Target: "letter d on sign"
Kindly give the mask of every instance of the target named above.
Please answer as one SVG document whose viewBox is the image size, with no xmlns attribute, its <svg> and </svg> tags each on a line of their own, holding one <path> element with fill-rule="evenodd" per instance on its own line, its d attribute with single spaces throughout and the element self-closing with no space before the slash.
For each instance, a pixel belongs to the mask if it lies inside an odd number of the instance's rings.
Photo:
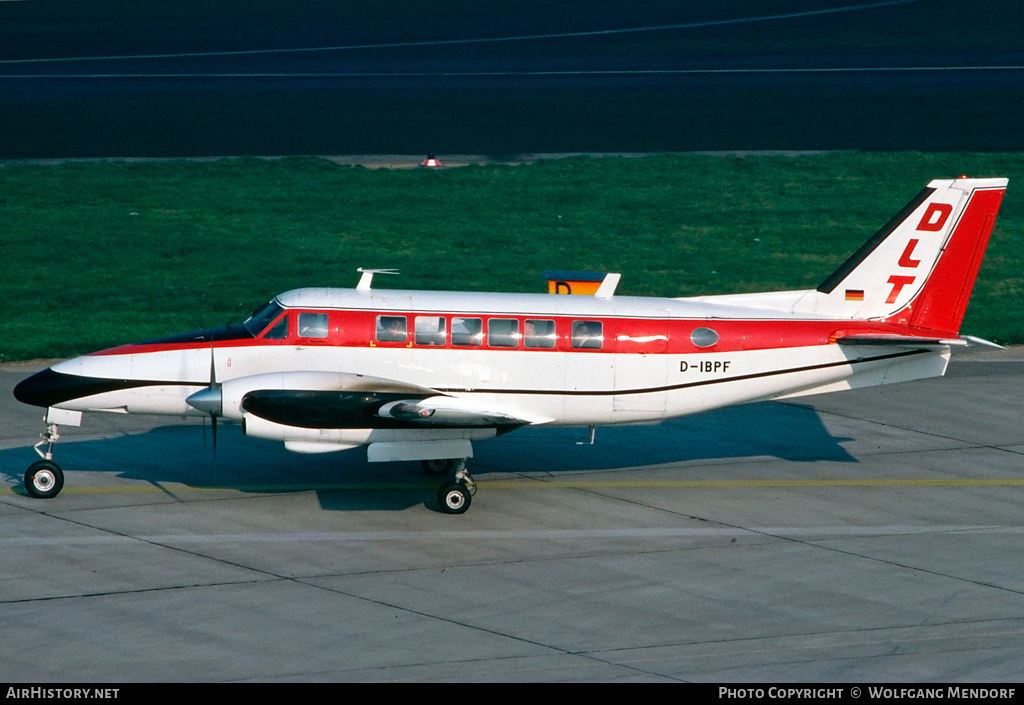
<svg viewBox="0 0 1024 705">
<path fill-rule="evenodd" d="M 932 203 L 929 206 L 916 229 L 919 231 L 932 232 L 937 232 L 941 230 L 952 211 L 952 205 L 943 203 Z"/>
</svg>

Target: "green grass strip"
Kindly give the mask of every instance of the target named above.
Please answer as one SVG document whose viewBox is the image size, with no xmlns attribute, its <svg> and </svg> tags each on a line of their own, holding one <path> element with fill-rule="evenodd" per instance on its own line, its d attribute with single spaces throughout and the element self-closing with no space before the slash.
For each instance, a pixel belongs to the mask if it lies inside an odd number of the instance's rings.
<svg viewBox="0 0 1024 705">
<path fill-rule="evenodd" d="M 799 157 L 670 155 L 641 158 L 572 158 L 517 165 L 493 164 L 441 169 L 364 169 L 311 158 L 0 165 L 0 279 L 5 307 L 0 322 L 0 361 L 69 356 L 122 343 L 240 319 L 273 294 L 301 286 L 355 286 L 358 267 L 397 267 L 401 276 L 374 280 L 377 287 L 424 289 L 533 292 L 545 290 L 539 274 L 546 269 L 621 271 L 620 294 L 680 296 L 814 287 L 932 179 L 960 176 L 1009 176 L 1010 184 L 962 330 L 1004 343 L 1024 343 L 1024 323 L 1018 314 L 1024 302 L 1024 154 L 840 153 Z"/>
</svg>

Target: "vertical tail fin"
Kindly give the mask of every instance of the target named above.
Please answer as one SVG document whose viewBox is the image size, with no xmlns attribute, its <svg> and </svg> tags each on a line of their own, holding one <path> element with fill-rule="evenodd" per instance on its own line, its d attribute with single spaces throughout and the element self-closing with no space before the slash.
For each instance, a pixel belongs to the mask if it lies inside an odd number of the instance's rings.
<svg viewBox="0 0 1024 705">
<path fill-rule="evenodd" d="M 953 180 L 934 180 L 899 213 L 819 286 L 815 309 L 844 318 L 884 320 L 925 330 L 957 335 L 1007 183 L 1005 178 L 973 179 L 961 178 Z"/>
</svg>

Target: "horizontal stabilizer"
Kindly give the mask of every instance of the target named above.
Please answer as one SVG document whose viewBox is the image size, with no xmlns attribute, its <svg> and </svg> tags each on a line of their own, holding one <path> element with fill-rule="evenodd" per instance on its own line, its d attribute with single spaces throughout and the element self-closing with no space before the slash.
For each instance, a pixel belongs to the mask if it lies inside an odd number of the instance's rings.
<svg viewBox="0 0 1024 705">
<path fill-rule="evenodd" d="M 993 342 L 974 336 L 962 335 L 961 338 L 966 341 L 970 347 L 986 347 L 1001 350 L 1005 350 L 1005 347 Z"/>
<path fill-rule="evenodd" d="M 966 347 L 969 342 L 960 338 L 942 338 L 892 334 L 881 334 L 877 335 L 867 334 L 859 334 L 837 337 L 835 341 L 841 345 L 867 345 L 905 347 L 934 346 L 955 346 Z"/>
<path fill-rule="evenodd" d="M 866 345 L 904 347 L 939 346 L 962 347 L 987 347 L 1001 350 L 1006 348 L 995 343 L 973 336 L 964 335 L 953 338 L 947 337 L 932 337 L 892 334 L 855 334 L 838 336 L 835 341 L 841 345 Z"/>
</svg>

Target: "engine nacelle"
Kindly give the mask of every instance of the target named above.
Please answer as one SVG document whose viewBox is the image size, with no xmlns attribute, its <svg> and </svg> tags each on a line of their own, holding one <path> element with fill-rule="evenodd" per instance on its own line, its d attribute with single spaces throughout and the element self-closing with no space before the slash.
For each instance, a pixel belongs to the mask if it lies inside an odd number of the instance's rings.
<svg viewBox="0 0 1024 705">
<path fill-rule="evenodd" d="M 243 433 L 248 436 L 269 440 L 282 441 L 288 450 L 303 453 L 323 453 L 344 450 L 363 445 L 369 446 L 368 459 L 372 462 L 400 460 L 422 460 L 473 457 L 471 442 L 496 436 L 496 428 L 358 429 L 316 429 L 296 427 L 269 421 L 253 414 L 244 414 L 242 421 Z"/>
<path fill-rule="evenodd" d="M 342 450 L 366 444 L 373 429 L 323 429 L 305 428 L 276 423 L 252 414 L 244 414 L 242 418 L 243 433 L 247 436 L 269 440 L 281 441 L 287 444 L 320 444 L 326 446 L 338 446 L 334 450 Z M 317 452 L 329 452 L 327 449 Z"/>
<path fill-rule="evenodd" d="M 216 385 L 212 385 L 188 397 L 188 404 L 202 411 L 228 419 L 241 420 L 243 416 L 242 401 L 249 392 L 282 390 L 362 392 L 410 394 L 420 396 L 429 396 L 437 392 L 419 386 L 360 374 L 328 371 L 286 371 L 244 376 L 226 380 Z"/>
</svg>

